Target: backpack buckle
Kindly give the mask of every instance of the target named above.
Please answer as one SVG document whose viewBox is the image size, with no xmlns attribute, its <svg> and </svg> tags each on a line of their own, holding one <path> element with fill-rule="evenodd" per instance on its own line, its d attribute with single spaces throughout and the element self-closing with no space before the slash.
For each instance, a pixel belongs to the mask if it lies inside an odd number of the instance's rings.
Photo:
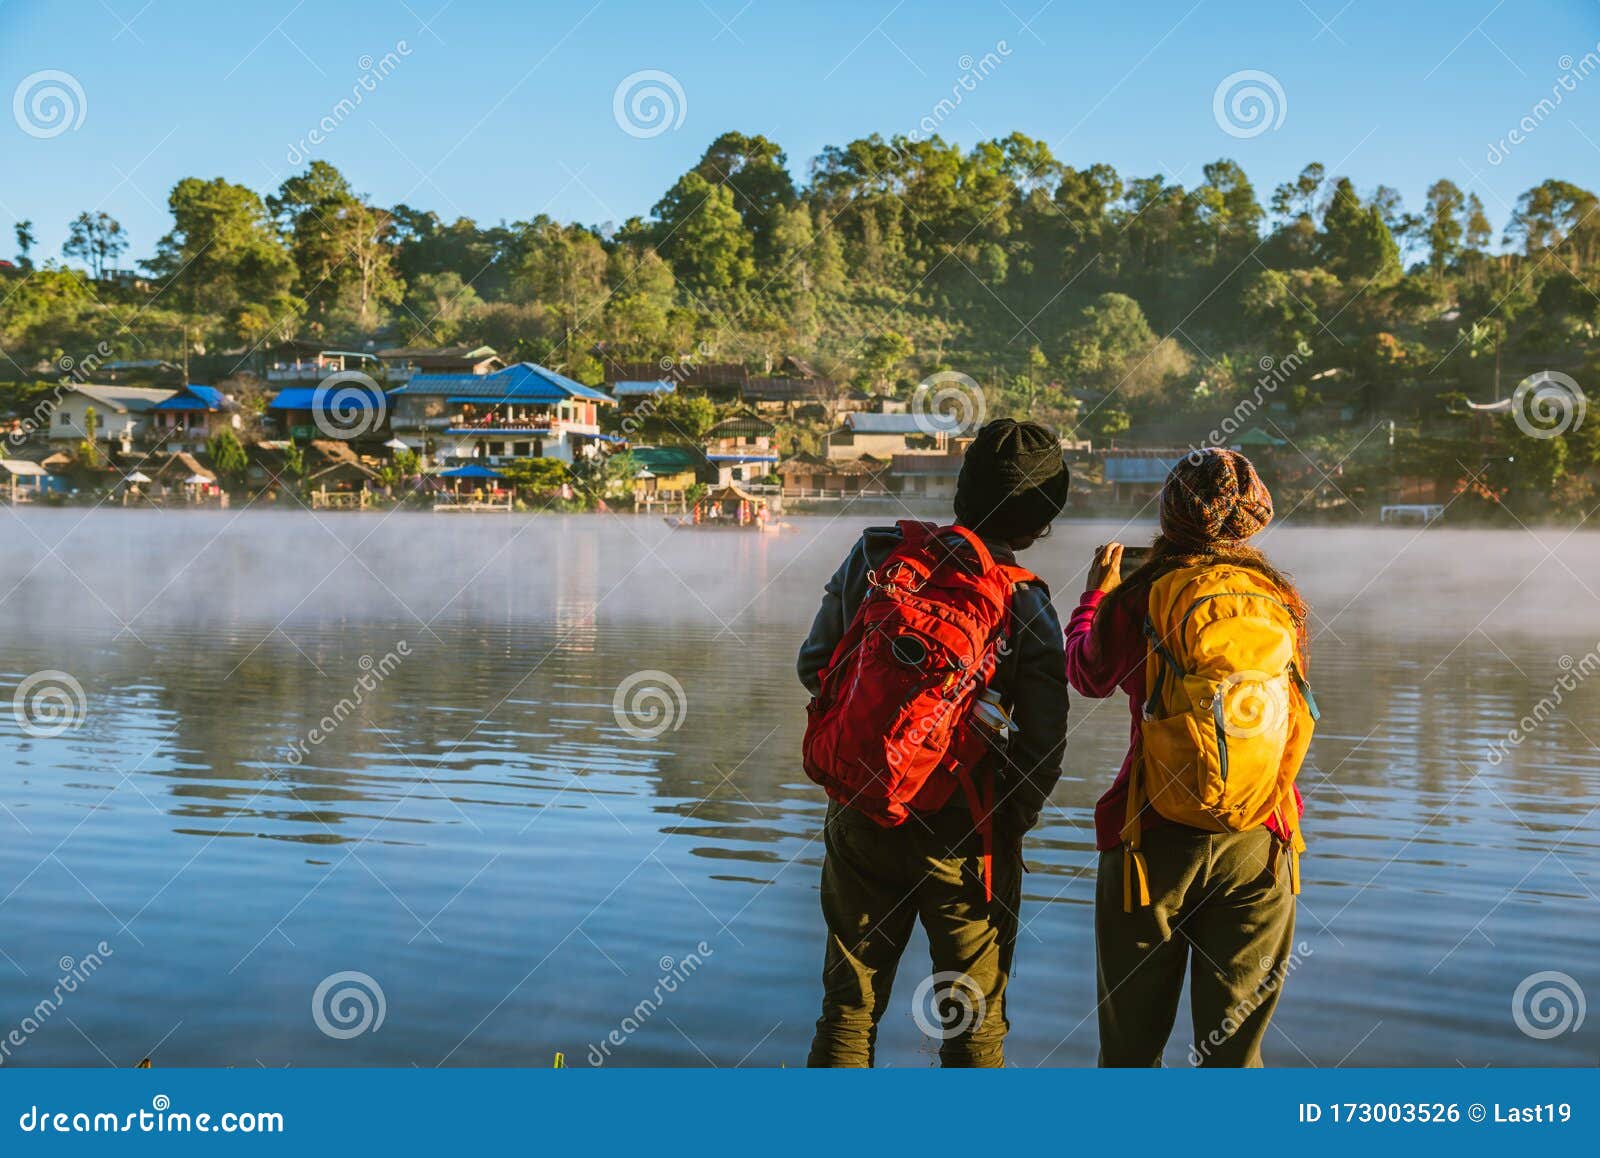
<svg viewBox="0 0 1600 1158">
<path fill-rule="evenodd" d="M 885 589 L 893 585 L 900 575 L 907 570 L 903 561 L 896 560 L 880 575 L 875 569 L 868 571 L 866 577 L 870 586 L 880 589 Z M 908 592 L 915 593 L 923 587 L 925 581 L 920 582 L 914 580 L 900 585 Z"/>
</svg>

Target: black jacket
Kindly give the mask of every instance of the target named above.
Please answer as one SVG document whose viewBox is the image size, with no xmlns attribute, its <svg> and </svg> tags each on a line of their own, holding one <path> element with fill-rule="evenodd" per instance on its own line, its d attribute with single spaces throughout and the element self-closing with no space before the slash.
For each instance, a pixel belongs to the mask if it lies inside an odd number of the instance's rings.
<svg viewBox="0 0 1600 1158">
<path fill-rule="evenodd" d="M 1025 584 L 1014 592 L 1013 617 L 1016 628 L 1011 653 L 1001 664 L 994 681 L 1009 705 L 1018 730 L 1011 738 L 996 772 L 997 823 L 1020 832 L 1032 827 L 1061 774 L 1068 720 L 1068 687 L 1066 682 L 1063 630 L 1047 591 L 1042 585 Z M 897 527 L 869 528 L 827 584 L 820 608 L 799 653 L 797 668 L 801 682 L 814 697 L 820 691 L 819 678 L 867 591 L 866 573 L 879 565 L 903 539 Z M 1014 564 L 1014 554 L 1008 545 L 984 540 L 997 562 Z"/>
</svg>

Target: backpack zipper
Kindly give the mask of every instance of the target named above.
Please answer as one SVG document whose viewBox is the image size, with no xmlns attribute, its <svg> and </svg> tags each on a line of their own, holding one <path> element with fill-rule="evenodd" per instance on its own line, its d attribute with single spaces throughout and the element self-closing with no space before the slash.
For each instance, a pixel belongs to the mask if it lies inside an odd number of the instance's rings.
<svg viewBox="0 0 1600 1158">
<path fill-rule="evenodd" d="M 1213 698 L 1212 705 L 1219 751 L 1219 765 L 1222 782 L 1226 785 L 1228 778 L 1228 757 L 1227 736 L 1224 718 L 1224 697 L 1219 694 Z"/>
</svg>

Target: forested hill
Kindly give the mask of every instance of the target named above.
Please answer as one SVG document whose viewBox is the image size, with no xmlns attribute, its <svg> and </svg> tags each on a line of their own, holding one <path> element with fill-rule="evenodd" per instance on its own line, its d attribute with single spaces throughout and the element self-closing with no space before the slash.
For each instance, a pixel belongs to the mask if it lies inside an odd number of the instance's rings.
<svg viewBox="0 0 1600 1158">
<path fill-rule="evenodd" d="M 777 142 L 728 132 L 657 201 L 649 217 L 592 227 L 543 218 L 488 225 L 408 205 L 378 206 L 322 160 L 265 195 L 221 177 L 182 179 L 169 194 L 172 227 L 134 276 L 119 272 L 128 241 L 112 216 L 87 212 L 74 221 L 65 259 L 33 252 L 31 223 L 19 224 L 19 270 L 6 272 L 0 330 L 5 373 L 19 380 L 86 355 L 182 361 L 183 347 L 217 379 L 281 339 L 300 338 L 346 347 L 474 342 L 599 383 L 603 358 L 638 362 L 702 351 L 761 370 L 795 354 L 842 383 L 900 392 L 937 369 L 961 370 L 991 391 L 990 409 L 1022 410 L 1088 436 L 1166 436 L 1171 427 L 1212 426 L 1269 366 L 1305 348 L 1281 396 L 1297 414 L 1336 404 L 1347 414 L 1412 422 L 1509 392 L 1526 372 L 1550 368 L 1591 384 L 1600 379 L 1600 221 L 1595 194 L 1558 178 L 1542 182 L 1499 211 L 1498 231 L 1477 194 L 1443 177 L 1410 207 L 1389 187 L 1363 188 L 1315 163 L 1275 190 L 1257 190 L 1237 162 L 1217 159 L 1194 186 L 1056 159 L 1045 144 L 1017 134 L 964 149 L 940 140 L 871 137 L 824 150 L 798 185 Z M 1563 471 L 1593 464 L 1592 424 L 1568 434 Z"/>
</svg>

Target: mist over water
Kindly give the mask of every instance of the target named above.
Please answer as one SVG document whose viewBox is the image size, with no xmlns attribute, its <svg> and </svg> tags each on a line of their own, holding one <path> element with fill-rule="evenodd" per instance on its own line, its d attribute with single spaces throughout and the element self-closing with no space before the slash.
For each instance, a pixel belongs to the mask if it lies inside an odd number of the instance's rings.
<svg viewBox="0 0 1600 1158">
<path fill-rule="evenodd" d="M 0 560 L 0 727 L 9 751 L 0 804 L 0 1037 L 52 990 L 62 957 L 81 958 L 103 940 L 115 953 L 5 1064 L 128 1064 L 157 1048 L 156 1064 L 548 1064 L 558 1049 L 576 1066 L 690 953 L 704 963 L 606 1057 L 606 1064 L 799 1064 L 817 1011 L 823 934 L 815 896 L 823 799 L 797 766 L 805 700 L 792 659 L 827 578 L 870 516 L 796 518 L 785 536 L 674 532 L 650 518 L 11 510 Z M 1600 1017 L 1550 1039 L 1523 1033 L 1511 1009 L 1524 978 L 1555 969 L 1599 995 L 1600 680 L 1575 679 L 1600 640 L 1600 540 L 1588 533 L 1272 527 L 1260 543 L 1295 576 L 1315 608 L 1312 676 L 1324 714 L 1302 783 L 1309 802 L 1299 938 L 1306 944 L 1267 1046 L 1272 1064 L 1592 1064 L 1600 1052 Z M 1066 775 L 1027 851 L 1030 865 L 1008 1053 L 1013 1064 L 1089 1064 L 1094 1059 L 1092 806 L 1121 761 L 1129 711 L 1122 697 L 1075 703 Z M 1150 524 L 1068 523 L 1020 559 L 1048 581 L 1065 618 L 1096 542 L 1148 540 Z M 318 1030 L 310 1004 L 319 981 L 348 969 L 377 980 L 388 1004 L 381 1030 L 342 1040 Z M 30 734 L 5 701 L 30 675 L 66 672 L 82 689 L 81 721 L 55 735 Z M 919 943 L 906 958 L 880 1046 L 880 1064 L 931 1064 L 909 1004 L 926 959 Z M 619 715 L 618 688 L 650 672 L 664 718 Z M 1522 729 L 1566 674 L 1574 686 Z M 1186 1039 L 1180 1030 L 1167 1056 L 1182 1065 Z"/>
</svg>

